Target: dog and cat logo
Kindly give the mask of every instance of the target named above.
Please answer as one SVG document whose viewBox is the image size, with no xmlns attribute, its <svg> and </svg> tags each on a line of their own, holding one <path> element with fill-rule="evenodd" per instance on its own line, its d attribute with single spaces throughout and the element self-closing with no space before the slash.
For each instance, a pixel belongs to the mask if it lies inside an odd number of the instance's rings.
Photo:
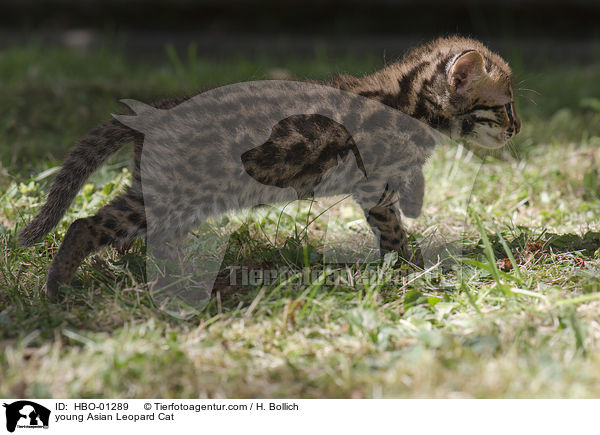
<svg viewBox="0 0 600 435">
<path fill-rule="evenodd" d="M 15 429 L 27 429 L 48 428 L 51 411 L 45 407 L 34 402 L 25 400 L 21 400 L 8 404 L 4 404 L 6 416 L 6 429 L 11 433 L 15 431 Z"/>
</svg>

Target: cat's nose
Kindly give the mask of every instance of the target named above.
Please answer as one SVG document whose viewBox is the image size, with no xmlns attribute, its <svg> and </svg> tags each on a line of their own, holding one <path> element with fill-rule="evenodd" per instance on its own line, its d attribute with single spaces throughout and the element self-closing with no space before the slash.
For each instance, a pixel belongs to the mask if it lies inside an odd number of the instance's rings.
<svg viewBox="0 0 600 435">
<path fill-rule="evenodd" d="M 521 124 L 519 120 L 517 119 L 515 119 L 514 127 L 515 133 L 516 136 L 520 131 Z"/>
</svg>

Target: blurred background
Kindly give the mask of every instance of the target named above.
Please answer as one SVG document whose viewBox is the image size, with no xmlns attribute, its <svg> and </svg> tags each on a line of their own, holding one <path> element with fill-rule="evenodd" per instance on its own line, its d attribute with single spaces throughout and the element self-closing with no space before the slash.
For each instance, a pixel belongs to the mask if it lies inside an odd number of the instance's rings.
<svg viewBox="0 0 600 435">
<path fill-rule="evenodd" d="M 249 1 L 231 0 L 2 0 L 0 7 L 0 95 L 4 116 L 0 121 L 3 165 L 30 169 L 40 157 L 59 162 L 78 136 L 119 109 L 119 98 L 137 98 L 148 101 L 158 98 L 192 93 L 225 83 L 268 78 L 324 79 L 334 73 L 367 74 L 395 60 L 409 48 L 441 35 L 458 34 L 478 38 L 507 59 L 515 72 L 521 114 L 525 118 L 524 133 L 516 142 L 516 148 L 525 149 L 533 143 L 530 119 L 555 119 L 535 133 L 536 142 L 557 138 L 577 140 L 584 129 L 589 135 L 598 111 L 598 61 L 600 54 L 600 2 L 591 0 L 563 1 L 514 0 L 478 1 L 414 0 L 253 0 Z"/>
<path fill-rule="evenodd" d="M 158 57 L 167 43 L 181 50 L 194 43 L 199 55 L 220 58 L 233 56 L 290 55 L 311 56 L 318 46 L 332 55 L 370 55 L 395 57 L 414 44 L 441 35 L 454 33 L 475 36 L 503 51 L 520 50 L 533 62 L 562 59 L 566 56 L 588 62 L 593 57 L 593 39 L 599 35 L 600 2 L 592 0 L 558 1 L 524 0 L 467 1 L 431 0 L 286 0 L 200 0 L 3 0 L 3 12 L 0 19 L 3 46 L 26 42 L 36 35 L 46 44 L 91 49 L 117 42 L 133 57 Z"/>
<path fill-rule="evenodd" d="M 600 36 L 600 1 L 335 0 L 219 0 L 0 0 L 0 396 L 9 397 L 540 397 L 600 397 Z M 478 38 L 507 59 L 513 69 L 517 110 L 523 123 L 521 133 L 497 154 L 480 159 L 454 143 L 438 147 L 428 163 L 424 214 L 410 225 L 411 241 L 422 244 L 438 234 L 453 240 L 467 230 L 464 273 L 429 269 L 405 282 L 380 273 L 374 285 L 361 285 L 362 265 L 352 266 L 349 283 L 329 289 L 328 285 L 223 288 L 202 315 L 185 320 L 168 317 L 151 300 L 144 277 L 145 251 L 141 241 L 124 255 L 108 249 L 85 261 L 60 304 L 50 303 L 40 291 L 48 269 L 68 226 L 76 219 L 91 215 L 122 191 L 130 179 L 131 147 L 125 147 L 87 181 L 61 223 L 40 243 L 28 249 L 17 248 L 17 232 L 38 210 L 64 157 L 91 128 L 126 109 L 118 100 L 130 97 L 148 103 L 160 98 L 190 95 L 223 84 L 262 79 L 326 79 L 335 73 L 366 75 L 392 62 L 413 46 L 450 33 Z M 225 264 L 272 270 L 296 260 L 296 267 L 322 268 L 319 252 L 325 225 L 314 222 L 312 202 L 303 202 L 296 211 L 256 213 L 231 237 Z M 343 206 L 334 211 L 341 218 L 328 228 L 357 244 L 370 232 L 359 208 Z M 235 227 L 237 220 L 224 217 L 198 231 Z"/>
</svg>

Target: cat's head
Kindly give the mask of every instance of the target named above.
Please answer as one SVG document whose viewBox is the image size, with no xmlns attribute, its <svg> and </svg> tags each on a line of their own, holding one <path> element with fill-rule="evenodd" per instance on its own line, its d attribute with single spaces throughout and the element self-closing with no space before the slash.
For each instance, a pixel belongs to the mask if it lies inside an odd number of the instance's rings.
<svg viewBox="0 0 600 435">
<path fill-rule="evenodd" d="M 512 82 L 512 72 L 506 63 L 497 55 L 488 51 L 483 46 L 472 49 L 466 49 L 455 55 L 448 61 L 445 71 L 446 103 L 445 111 L 450 119 L 449 134 L 454 139 L 462 139 L 470 143 L 486 148 L 495 148 L 500 147 L 519 133 L 521 124 L 514 105 L 514 96 Z"/>
</svg>

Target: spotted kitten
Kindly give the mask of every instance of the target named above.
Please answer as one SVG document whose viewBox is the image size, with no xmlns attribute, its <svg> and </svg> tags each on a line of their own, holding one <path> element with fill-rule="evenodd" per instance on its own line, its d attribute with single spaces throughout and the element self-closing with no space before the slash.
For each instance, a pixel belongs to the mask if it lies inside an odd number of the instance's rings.
<svg viewBox="0 0 600 435">
<path fill-rule="evenodd" d="M 333 78 L 327 85 L 380 103 L 402 112 L 455 139 L 460 139 L 489 148 L 499 147 L 519 132 L 520 124 L 513 103 L 512 74 L 506 62 L 479 42 L 471 39 L 452 37 L 439 39 L 410 52 L 401 60 L 371 75 L 359 78 L 344 75 Z M 177 191 L 176 176 L 153 187 L 145 184 L 142 195 L 140 165 L 145 136 L 141 132 L 126 125 L 121 119 L 108 121 L 85 136 L 68 157 L 52 185 L 46 202 L 35 218 L 20 234 L 20 244 L 28 246 L 39 240 L 57 224 L 90 174 L 110 155 L 128 143 L 134 143 L 134 169 L 131 187 L 92 217 L 76 220 L 70 227 L 50 267 L 45 287 L 49 296 L 56 297 L 60 283 L 69 283 L 85 257 L 104 245 L 125 246 L 140 236 L 158 237 L 163 229 L 152 223 L 157 221 L 170 226 L 178 218 L 178 232 L 185 233 L 191 226 L 209 215 L 226 212 L 229 207 L 213 191 L 220 177 L 230 177 L 226 182 L 240 193 L 237 206 L 252 206 L 251 202 L 243 199 L 252 195 L 240 172 L 227 173 L 228 163 L 192 175 L 197 191 L 179 193 L 179 199 L 191 202 L 200 199 L 211 205 L 188 219 L 181 209 L 150 210 L 143 200 L 164 190 Z M 327 194 L 352 193 L 364 212 L 379 241 L 382 253 L 393 250 L 406 257 L 407 237 L 400 220 L 399 207 L 408 217 L 416 217 L 421 211 L 424 184 L 421 168 L 434 144 L 426 139 L 419 144 L 408 140 L 402 149 L 386 146 L 368 152 L 379 155 L 376 169 L 368 160 L 362 161 L 363 150 L 358 150 L 344 126 L 330 118 L 301 111 L 277 123 L 268 141 L 242 154 L 241 161 L 244 173 L 265 185 L 293 188 L 299 197 L 311 196 L 329 170 L 353 154 L 358 170 L 365 176 L 350 192 L 334 188 L 318 191 Z M 203 156 L 177 155 L 177 148 L 169 150 L 167 140 L 163 145 L 167 154 L 180 161 L 182 172 L 201 164 Z M 154 108 L 173 110 L 192 101 L 184 98 L 156 103 Z M 223 150 L 209 150 L 217 161 L 223 161 Z M 365 116 L 359 112 L 359 123 Z"/>
</svg>

